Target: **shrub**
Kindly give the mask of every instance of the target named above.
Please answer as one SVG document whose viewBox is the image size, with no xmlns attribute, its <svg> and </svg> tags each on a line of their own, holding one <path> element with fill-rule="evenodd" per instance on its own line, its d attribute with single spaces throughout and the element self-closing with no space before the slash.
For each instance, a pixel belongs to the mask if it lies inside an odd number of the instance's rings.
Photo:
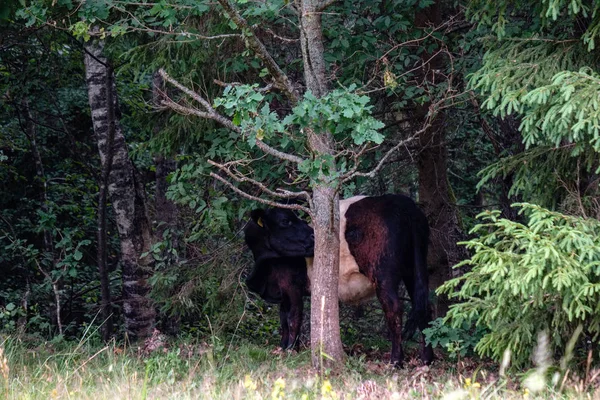
<svg viewBox="0 0 600 400">
<path fill-rule="evenodd" d="M 480 327 L 473 327 L 471 322 L 463 321 L 458 327 L 445 325 L 442 318 L 438 318 L 430 322 L 430 327 L 423 330 L 426 342 L 435 348 L 440 347 L 447 351 L 450 357 L 454 359 L 459 359 L 468 355 L 472 354 L 475 347 L 487 331 Z"/>
<path fill-rule="evenodd" d="M 450 280 L 438 289 L 438 293 L 446 293 L 460 302 L 452 306 L 444 321 L 458 328 L 466 321 L 474 321 L 478 326 L 489 330 L 475 346 L 475 350 L 482 355 L 488 355 L 499 361 L 507 348 L 511 350 L 513 366 L 528 364 L 538 331 L 549 331 L 550 349 L 554 353 L 563 348 L 579 324 L 584 325 L 587 335 L 598 336 L 600 328 L 600 221 L 570 216 L 550 211 L 535 205 L 524 203 L 514 205 L 526 216 L 527 222 L 523 224 L 499 217 L 500 211 L 486 211 L 478 216 L 483 222 L 475 226 L 471 232 L 478 237 L 463 243 L 474 253 L 472 257 L 455 266 L 471 268 L 463 276 Z"/>
</svg>

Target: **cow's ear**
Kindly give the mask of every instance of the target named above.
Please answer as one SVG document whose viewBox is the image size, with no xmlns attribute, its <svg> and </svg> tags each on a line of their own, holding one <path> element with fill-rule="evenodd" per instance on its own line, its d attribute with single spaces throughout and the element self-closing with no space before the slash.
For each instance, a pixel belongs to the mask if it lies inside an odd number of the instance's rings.
<svg viewBox="0 0 600 400">
<path fill-rule="evenodd" d="M 264 219 L 265 211 L 262 209 L 251 210 L 251 217 L 254 222 L 259 226 L 262 228 L 264 227 Z"/>
</svg>

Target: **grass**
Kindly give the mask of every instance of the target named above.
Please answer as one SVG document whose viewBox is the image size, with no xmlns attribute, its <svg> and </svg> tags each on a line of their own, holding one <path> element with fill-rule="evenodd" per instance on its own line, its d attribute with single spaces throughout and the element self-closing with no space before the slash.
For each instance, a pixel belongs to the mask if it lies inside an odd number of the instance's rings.
<svg viewBox="0 0 600 400">
<path fill-rule="evenodd" d="M 299 353 L 273 352 L 273 347 L 252 344 L 224 345 L 216 339 L 209 344 L 204 342 L 182 341 L 169 344 L 161 342 L 152 353 L 136 347 L 126 347 L 113 343 L 105 346 L 96 344 L 89 338 L 76 342 L 41 342 L 8 336 L 0 339 L 0 398 L 11 399 L 269 399 L 417 399 L 430 398 L 463 399 L 494 399 L 506 398 L 523 399 L 542 398 L 546 399 L 597 398 L 600 394 L 594 392 L 598 373 L 589 370 L 587 380 L 575 379 L 573 374 L 554 386 L 549 382 L 536 386 L 540 392 L 532 393 L 521 383 L 527 379 L 523 374 L 499 379 L 498 366 L 469 359 L 454 362 L 439 360 L 431 367 L 420 366 L 417 360 L 410 357 L 404 370 L 393 370 L 383 361 L 389 355 L 366 353 L 347 358 L 345 372 L 321 377 L 310 366 L 310 350 L 304 350 Z"/>
</svg>

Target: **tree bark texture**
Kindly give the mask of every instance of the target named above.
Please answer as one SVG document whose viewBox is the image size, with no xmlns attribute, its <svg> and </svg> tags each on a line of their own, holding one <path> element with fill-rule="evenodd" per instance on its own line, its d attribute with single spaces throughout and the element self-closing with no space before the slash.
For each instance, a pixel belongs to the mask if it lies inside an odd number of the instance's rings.
<svg viewBox="0 0 600 400">
<path fill-rule="evenodd" d="M 447 176 L 447 150 L 445 142 L 445 112 L 441 110 L 430 110 L 432 103 L 428 102 L 422 105 L 415 105 L 415 119 L 420 126 L 426 119 L 429 112 L 436 113 L 430 121 L 430 125 L 419 137 L 419 143 L 420 151 L 417 157 L 417 162 L 419 182 L 419 202 L 422 203 L 431 229 L 431 243 L 428 260 L 430 273 L 429 284 L 431 289 L 435 289 L 451 277 L 453 265 L 465 258 L 465 250 L 457 244 L 464 236 L 459 223 L 459 215 Z M 445 60 L 441 55 L 431 58 L 432 54 L 424 53 L 421 57 L 424 63 L 421 77 L 425 85 L 432 85 L 439 84 L 443 79 L 443 75 L 436 72 L 444 68 Z M 441 22 L 441 2 L 438 0 L 432 5 L 418 12 L 415 17 L 415 26 L 422 28 L 426 28 L 430 26 L 439 26 Z M 444 298 L 438 298 L 434 305 L 434 317 L 443 316 L 448 310 L 448 301 Z"/>
<path fill-rule="evenodd" d="M 148 296 L 150 289 L 147 279 L 151 276 L 153 264 L 151 257 L 142 258 L 141 254 L 149 250 L 152 242 L 151 228 L 146 209 L 144 188 L 137 176 L 136 170 L 129 157 L 126 143 L 117 116 L 117 99 L 113 71 L 103 54 L 104 42 L 96 38 L 86 44 L 85 65 L 89 100 L 92 113 L 92 119 L 102 166 L 111 168 L 108 174 L 108 190 L 113 208 L 120 239 L 123 287 L 123 310 L 127 333 L 133 339 L 144 338 L 151 335 L 155 320 L 155 310 L 152 302 Z"/>
<path fill-rule="evenodd" d="M 313 191 L 313 225 L 315 236 L 314 275 L 311 284 L 311 345 L 312 363 L 315 368 L 338 368 L 345 357 L 341 341 L 339 323 L 338 283 L 339 267 L 339 198 L 336 189 L 332 183 L 322 180 L 314 184 Z M 317 97 L 325 95 L 328 90 L 325 75 L 324 49 L 322 36 L 321 15 L 318 11 L 319 2 L 315 0 L 302 0 L 299 7 L 301 11 L 300 21 L 301 43 L 303 58 L 306 88 Z M 316 132 L 307 128 L 309 148 L 315 157 L 334 153 L 334 140 L 327 132 Z"/>
<path fill-rule="evenodd" d="M 106 219 L 107 197 L 107 186 L 103 171 L 102 176 L 102 180 L 99 184 L 98 206 L 97 251 L 97 259 L 101 288 L 101 316 L 103 323 L 101 330 L 101 335 L 104 342 L 110 340 L 113 330 L 111 307 L 110 283 L 108 266 L 107 261 L 107 240 Z M 103 165 L 103 169 L 107 167 Z"/>
<path fill-rule="evenodd" d="M 102 320 L 101 335 L 104 342 L 108 341 L 112 335 L 113 329 L 111 308 L 112 300 L 111 302 L 110 284 L 108 264 L 107 241 L 107 218 L 106 214 L 107 208 L 107 185 L 113 158 L 112 153 L 112 145 L 114 137 L 114 129 L 109 129 L 106 148 L 107 148 L 106 162 L 101 165 L 101 170 L 99 186 L 98 203 L 97 228 L 97 259 L 101 288 L 101 316 Z"/>
</svg>

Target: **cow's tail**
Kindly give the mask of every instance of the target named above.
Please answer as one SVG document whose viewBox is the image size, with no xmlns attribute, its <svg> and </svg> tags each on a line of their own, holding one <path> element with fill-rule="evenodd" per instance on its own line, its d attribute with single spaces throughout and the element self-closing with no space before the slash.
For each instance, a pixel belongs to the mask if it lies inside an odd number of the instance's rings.
<svg viewBox="0 0 600 400">
<path fill-rule="evenodd" d="M 413 336 L 417 328 L 423 329 L 428 326 L 430 319 L 429 296 L 429 289 L 427 265 L 427 252 L 429 236 L 428 226 L 426 231 L 420 231 L 417 226 L 412 229 L 413 233 L 414 269 L 413 273 L 414 283 L 414 292 L 411 297 L 412 303 L 411 313 L 409 315 L 403 333 L 403 337 L 407 339 Z"/>
</svg>

